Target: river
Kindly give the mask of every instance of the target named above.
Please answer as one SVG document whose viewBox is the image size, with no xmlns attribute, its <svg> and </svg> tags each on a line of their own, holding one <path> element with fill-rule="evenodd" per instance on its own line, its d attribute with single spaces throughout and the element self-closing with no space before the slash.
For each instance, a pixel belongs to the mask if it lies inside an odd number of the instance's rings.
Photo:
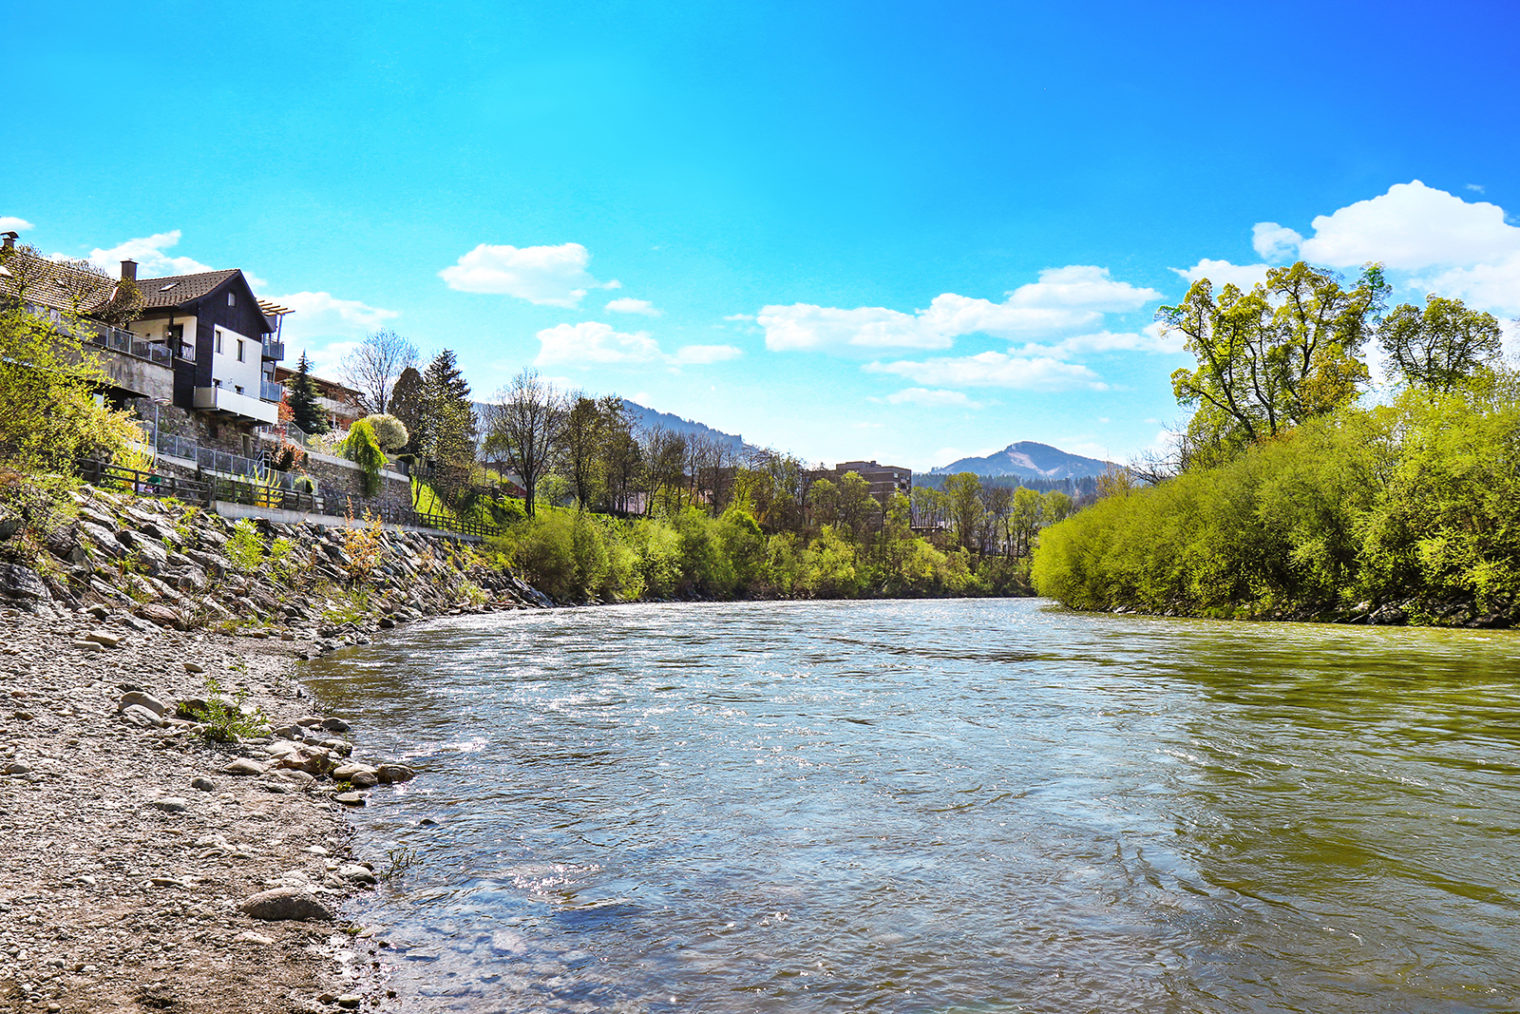
<svg viewBox="0 0 1520 1014">
<path fill-rule="evenodd" d="M 354 722 L 367 755 L 410 758 L 423 774 L 356 811 L 358 854 L 380 861 L 411 848 L 418 860 L 349 912 L 387 940 L 403 1011 L 993 1012 L 1516 1011 L 1520 994 L 1520 634 L 1214 622 L 1066 613 L 1038 600 L 642 605 L 459 617 L 412 627 L 309 664 L 304 677 L 324 706 Z"/>
</svg>

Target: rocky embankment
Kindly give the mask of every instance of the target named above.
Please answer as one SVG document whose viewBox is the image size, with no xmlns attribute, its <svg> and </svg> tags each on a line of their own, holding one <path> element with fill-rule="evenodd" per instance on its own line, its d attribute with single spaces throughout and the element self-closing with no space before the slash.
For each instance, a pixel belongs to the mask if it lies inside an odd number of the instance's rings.
<svg viewBox="0 0 1520 1014">
<path fill-rule="evenodd" d="M 429 615 L 548 604 L 535 590 L 480 563 L 469 547 L 425 535 L 229 522 L 170 503 L 90 492 L 80 496 L 78 521 L 43 535 L 16 530 L 0 578 L 0 839 L 0 1011 L 302 1012 L 373 1008 L 386 994 L 375 973 L 382 942 L 342 920 L 341 902 L 394 873 L 392 856 L 353 856 L 344 812 L 374 792 L 404 791 L 414 772 L 389 758 L 365 756 L 362 734 L 337 716 L 318 715 L 293 678 L 294 660 L 367 639 L 377 630 Z"/>
</svg>

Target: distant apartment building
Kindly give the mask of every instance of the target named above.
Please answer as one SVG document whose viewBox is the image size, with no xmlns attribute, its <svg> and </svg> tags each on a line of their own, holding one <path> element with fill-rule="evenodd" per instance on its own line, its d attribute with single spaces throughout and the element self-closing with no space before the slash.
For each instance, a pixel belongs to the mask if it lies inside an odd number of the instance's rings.
<svg viewBox="0 0 1520 1014">
<path fill-rule="evenodd" d="M 838 464 L 828 474 L 836 481 L 853 470 L 869 483 L 871 494 L 885 506 L 894 493 L 910 494 L 912 487 L 912 473 L 910 469 L 882 464 L 872 461 L 850 461 Z"/>
</svg>

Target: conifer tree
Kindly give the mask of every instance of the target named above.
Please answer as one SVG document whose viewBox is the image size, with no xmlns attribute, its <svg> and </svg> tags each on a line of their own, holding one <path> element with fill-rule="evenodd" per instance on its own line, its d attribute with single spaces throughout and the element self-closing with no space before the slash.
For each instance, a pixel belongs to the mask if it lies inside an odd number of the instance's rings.
<svg viewBox="0 0 1520 1014">
<path fill-rule="evenodd" d="M 309 435 L 327 432 L 328 424 L 317 402 L 317 392 L 315 383 L 310 374 L 311 364 L 303 349 L 295 372 L 288 385 L 288 397 L 294 424 Z"/>
</svg>

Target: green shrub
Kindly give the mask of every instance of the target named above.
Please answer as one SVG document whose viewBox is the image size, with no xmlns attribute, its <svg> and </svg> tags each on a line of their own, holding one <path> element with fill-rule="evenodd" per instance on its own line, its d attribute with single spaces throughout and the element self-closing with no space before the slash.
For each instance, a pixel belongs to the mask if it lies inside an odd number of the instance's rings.
<svg viewBox="0 0 1520 1014">
<path fill-rule="evenodd" d="M 265 558 L 265 547 L 254 522 L 250 519 L 245 518 L 237 521 L 234 525 L 226 546 L 226 555 L 236 570 L 245 573 L 250 573 L 259 569 Z"/>
<path fill-rule="evenodd" d="M 369 418 L 358 419 L 351 427 L 348 435 L 339 448 L 341 455 L 359 466 L 363 472 L 365 495 L 371 497 L 378 494 L 381 486 L 381 472 L 388 461 Z"/>
</svg>

